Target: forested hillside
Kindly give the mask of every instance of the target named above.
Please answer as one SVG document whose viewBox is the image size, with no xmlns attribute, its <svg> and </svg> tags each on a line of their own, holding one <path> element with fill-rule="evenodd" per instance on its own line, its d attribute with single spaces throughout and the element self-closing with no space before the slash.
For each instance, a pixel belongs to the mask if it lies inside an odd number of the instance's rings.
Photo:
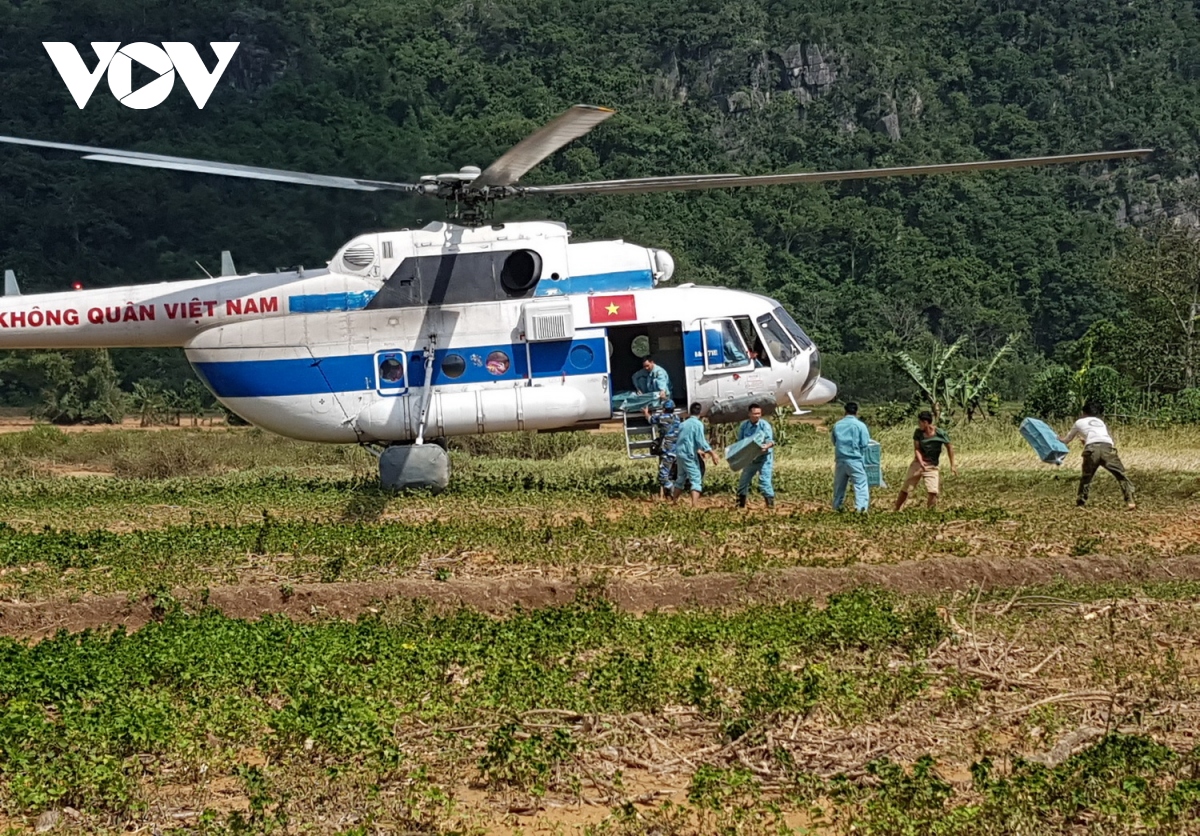
<svg viewBox="0 0 1200 836">
<path fill-rule="evenodd" d="M 162 0 L 0 0 L 0 133 L 330 173 L 396 179 L 487 163 L 542 122 L 576 101 L 615 107 L 619 115 L 530 174 L 530 183 L 688 173 L 865 167 L 1152 146 L 1160 150 L 1153 162 L 732 192 L 530 201 L 500 208 L 501 216 L 566 220 L 579 240 L 620 237 L 674 252 L 678 279 L 764 290 L 780 298 L 811 331 L 849 392 L 886 397 L 896 394 L 886 354 L 969 337 L 969 355 L 986 355 L 1013 333 L 1021 335 L 1004 394 L 1019 395 L 1036 365 L 1065 352 L 1099 319 L 1134 333 L 1137 304 L 1104 278 L 1136 227 L 1163 211 L 1192 219 L 1200 112 L 1200 25 L 1194 3 L 1177 0 L 904 0 L 885 2 L 833 0 L 617 0 L 311 0 L 171 3 Z M 409 226 L 443 215 L 438 202 L 132 169 L 0 146 L 0 265 L 17 269 L 27 291 L 193 277 L 230 248 L 242 270 L 321 264 L 348 238 L 365 229 Z M 40 44 L 50 40 L 72 41 L 91 64 L 88 41 L 239 41 L 242 47 L 204 110 L 198 110 L 181 86 L 156 109 L 135 112 L 115 102 L 102 81 L 86 110 L 78 110 Z M 116 359 L 129 384 L 170 360 L 123 352 Z"/>
</svg>

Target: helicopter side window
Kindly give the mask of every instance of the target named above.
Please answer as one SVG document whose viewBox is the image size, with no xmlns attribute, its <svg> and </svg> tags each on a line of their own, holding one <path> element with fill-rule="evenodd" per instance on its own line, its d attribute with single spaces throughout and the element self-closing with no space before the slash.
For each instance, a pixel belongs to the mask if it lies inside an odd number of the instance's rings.
<svg viewBox="0 0 1200 836">
<path fill-rule="evenodd" d="M 787 312 L 783 307 L 776 307 L 773 312 L 775 316 L 793 338 L 802 351 L 813 345 L 813 342 L 803 330 Z"/>
<path fill-rule="evenodd" d="M 755 330 L 750 317 L 745 316 L 735 318 L 735 322 L 746 344 L 750 346 L 749 355 L 756 367 L 770 366 L 770 358 L 766 351 L 762 341 Z"/>
<path fill-rule="evenodd" d="M 406 356 L 404 352 L 394 350 L 375 353 L 376 369 L 376 389 L 381 394 L 391 396 L 401 395 L 406 392 L 407 386 L 405 367 Z"/>
<path fill-rule="evenodd" d="M 780 362 L 786 363 L 798 354 L 796 347 L 785 329 L 770 314 L 766 314 L 756 320 L 759 329 L 771 357 Z"/>
<path fill-rule="evenodd" d="M 703 323 L 705 362 L 706 369 L 729 369 L 746 367 L 751 363 L 748 352 L 739 330 L 732 320 L 727 319 L 707 320 Z"/>
<path fill-rule="evenodd" d="M 383 360 L 380 366 L 380 377 L 383 384 L 395 384 L 403 381 L 403 365 L 399 360 L 391 357 Z"/>
</svg>

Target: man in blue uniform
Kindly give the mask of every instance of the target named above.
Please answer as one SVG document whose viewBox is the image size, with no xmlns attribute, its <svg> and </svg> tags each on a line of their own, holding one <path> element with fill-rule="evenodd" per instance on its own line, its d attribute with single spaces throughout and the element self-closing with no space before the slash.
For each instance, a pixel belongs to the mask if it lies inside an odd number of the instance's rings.
<svg viewBox="0 0 1200 836">
<path fill-rule="evenodd" d="M 756 474 L 759 478 L 759 489 L 764 497 L 768 508 L 774 508 L 773 469 L 773 449 L 776 444 L 772 426 L 762 418 L 762 410 L 760 404 L 752 404 L 748 410 L 748 419 L 740 423 L 737 434 L 737 441 L 758 437 L 762 452 L 742 472 L 738 487 L 738 508 L 746 508 L 752 480 Z"/>
<path fill-rule="evenodd" d="M 836 423 L 832 429 L 831 436 L 835 451 L 835 470 L 833 504 L 834 510 L 841 511 L 844 502 L 847 483 L 852 481 L 855 495 L 855 507 L 857 512 L 866 512 L 869 504 L 869 488 L 864 459 L 871 439 L 866 425 L 857 417 L 858 405 L 854 402 L 847 402 L 844 407 L 845 416 Z"/>
<path fill-rule="evenodd" d="M 633 375 L 632 382 L 636 392 L 640 394 L 652 394 L 657 396 L 663 401 L 671 398 L 669 375 L 666 370 L 657 365 L 653 357 L 647 356 L 643 361 L 643 369 Z"/>
<path fill-rule="evenodd" d="M 672 492 L 672 500 L 677 499 L 686 485 L 690 484 L 691 492 L 691 503 L 694 508 L 702 490 L 702 474 L 700 468 L 700 458 L 707 452 L 715 466 L 717 458 L 705 436 L 705 427 L 700 418 L 702 407 L 700 403 L 692 403 L 689 408 L 690 415 L 681 425 L 679 435 L 675 445 L 677 476 Z"/>
<path fill-rule="evenodd" d="M 644 408 L 643 413 L 648 423 L 657 427 L 660 442 L 658 456 L 660 460 L 659 469 L 659 478 L 662 498 L 669 494 L 674 482 L 671 472 L 676 463 L 676 455 L 675 450 L 681 426 L 681 422 L 675 411 L 675 405 L 672 399 L 663 403 L 663 412 L 653 416 L 648 408 Z"/>
</svg>

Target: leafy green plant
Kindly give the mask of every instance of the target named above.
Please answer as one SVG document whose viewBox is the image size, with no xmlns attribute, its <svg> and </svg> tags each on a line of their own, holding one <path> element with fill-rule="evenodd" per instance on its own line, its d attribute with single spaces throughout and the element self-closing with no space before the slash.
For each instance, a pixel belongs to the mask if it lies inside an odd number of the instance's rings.
<svg viewBox="0 0 1200 836">
<path fill-rule="evenodd" d="M 875 423 L 884 428 L 888 428 L 898 426 L 910 420 L 916 411 L 911 403 L 902 403 L 895 401 L 891 401 L 878 407 L 875 411 Z"/>
<path fill-rule="evenodd" d="M 1017 335 L 1013 334 L 986 362 L 979 362 L 949 377 L 946 382 L 946 400 L 965 412 L 968 422 L 973 420 L 976 412 L 980 412 L 986 416 L 989 411 L 994 411 L 993 401 L 992 376 L 998 363 L 1013 353 L 1013 343 Z"/>
<path fill-rule="evenodd" d="M 127 404 L 127 395 L 120 389 L 119 378 L 108 352 L 102 348 L 67 352 L 37 352 L 21 358 L 7 358 L 6 363 L 11 366 L 23 365 L 39 379 L 40 400 L 33 412 L 35 416 L 57 424 L 98 423 L 119 423 L 124 416 Z"/>
<path fill-rule="evenodd" d="M 968 338 L 964 335 L 949 346 L 939 346 L 934 348 L 924 365 L 916 361 L 906 352 L 897 352 L 894 356 L 894 360 L 901 370 L 905 372 L 918 388 L 923 399 L 928 405 L 936 420 L 940 417 L 948 402 L 947 386 L 951 372 L 951 362 L 967 343 Z"/>
<path fill-rule="evenodd" d="M 954 362 L 969 339 L 965 335 L 949 346 L 939 346 L 933 349 L 924 366 L 905 352 L 897 352 L 893 359 L 919 389 L 924 402 L 928 405 L 936 420 L 941 417 L 944 411 L 960 409 L 965 412 L 969 423 L 977 412 L 984 411 L 992 392 L 992 377 L 998 364 L 1013 352 L 1014 333 L 987 361 L 981 361 L 964 368 L 957 368 Z"/>
<path fill-rule="evenodd" d="M 526 733 L 518 725 L 509 723 L 497 730 L 488 741 L 486 753 L 479 759 L 479 770 L 485 782 L 494 787 L 506 787 L 524 791 L 536 796 L 544 795 L 549 788 L 561 782 L 563 767 L 574 757 L 578 746 L 566 729 L 556 729 L 548 737 L 538 733 Z"/>
</svg>

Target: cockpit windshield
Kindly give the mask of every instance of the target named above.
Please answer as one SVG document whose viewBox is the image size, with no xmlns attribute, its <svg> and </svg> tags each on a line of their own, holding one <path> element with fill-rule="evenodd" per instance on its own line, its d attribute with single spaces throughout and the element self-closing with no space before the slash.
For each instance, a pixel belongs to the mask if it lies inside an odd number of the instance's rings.
<svg viewBox="0 0 1200 836">
<path fill-rule="evenodd" d="M 756 322 L 768 350 L 772 358 L 779 362 L 785 363 L 798 354 L 796 347 L 786 331 L 769 313 L 757 318 Z"/>
<path fill-rule="evenodd" d="M 773 312 L 775 316 L 793 338 L 801 350 L 807 349 L 813 345 L 813 342 L 783 307 L 776 307 Z"/>
</svg>

